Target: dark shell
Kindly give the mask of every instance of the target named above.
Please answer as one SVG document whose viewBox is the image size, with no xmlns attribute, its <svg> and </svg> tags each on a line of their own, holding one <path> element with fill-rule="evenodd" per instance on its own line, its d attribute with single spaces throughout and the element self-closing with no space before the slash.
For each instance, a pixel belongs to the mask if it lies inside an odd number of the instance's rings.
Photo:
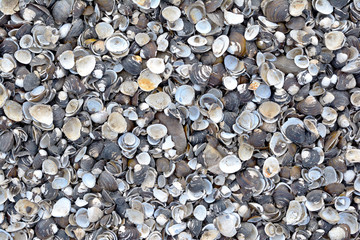
<svg viewBox="0 0 360 240">
<path fill-rule="evenodd" d="M 286 23 L 286 27 L 293 30 L 301 30 L 305 25 L 305 19 L 302 17 L 293 17 Z"/>
<path fill-rule="evenodd" d="M 236 31 L 231 31 L 230 35 L 229 36 L 230 46 L 236 46 L 236 50 L 233 53 L 235 56 L 242 57 L 247 54 L 246 47 L 246 41 L 243 35 L 240 33 Z"/>
<path fill-rule="evenodd" d="M 206 85 L 210 76 L 212 72 L 212 67 L 205 65 L 203 65 L 199 63 L 196 63 L 192 65 L 192 66 L 189 73 L 190 75 L 190 80 L 195 84 L 202 85 Z"/>
<path fill-rule="evenodd" d="M 277 208 L 286 208 L 291 200 L 294 200 L 294 196 L 290 193 L 289 189 L 285 186 L 280 186 L 276 188 L 273 194 L 273 198 L 275 202 Z"/>
<path fill-rule="evenodd" d="M 305 142 L 306 134 L 305 128 L 303 126 L 297 125 L 291 125 L 287 127 L 285 131 L 285 134 L 288 139 L 294 143 L 299 144 L 301 144 Z"/>
<path fill-rule="evenodd" d="M 330 184 L 326 186 L 325 186 L 324 190 L 330 194 L 334 196 L 338 196 L 342 193 L 344 192 L 345 188 L 344 184 L 340 183 L 333 183 L 331 184 Z"/>
<path fill-rule="evenodd" d="M 110 191 L 114 191 L 118 190 L 118 187 L 114 177 L 109 173 L 105 171 L 103 171 L 100 175 L 97 182 L 99 186 L 103 189 Z"/>
<path fill-rule="evenodd" d="M 308 168 L 314 167 L 315 165 L 316 167 L 320 160 L 320 155 L 316 150 L 310 149 L 303 149 L 301 153 L 301 160 L 303 167 Z"/>
<path fill-rule="evenodd" d="M 114 0 L 95 0 L 95 1 L 99 6 L 101 10 L 107 11 L 109 12 L 113 10 L 115 2 Z"/>
<path fill-rule="evenodd" d="M 0 136 L 0 152 L 7 152 L 11 150 L 14 146 L 14 136 L 12 132 L 10 131 L 4 131 Z"/>
<path fill-rule="evenodd" d="M 118 239 L 127 240 L 140 239 L 140 234 L 138 230 L 134 227 L 130 226 L 125 226 L 125 229 L 121 231 L 118 232 Z"/>
<path fill-rule="evenodd" d="M 35 233 L 37 237 L 41 239 L 45 239 L 49 238 L 55 234 L 54 230 L 55 230 L 54 226 L 56 225 L 53 219 L 51 218 L 47 219 L 43 219 L 38 222 L 35 227 Z"/>
<path fill-rule="evenodd" d="M 123 66 L 125 71 L 133 75 L 139 75 L 142 69 L 142 61 L 140 57 L 138 56 L 132 55 L 128 55 L 121 62 Z"/>
<path fill-rule="evenodd" d="M 331 102 L 330 106 L 339 110 L 342 111 L 350 104 L 350 97 L 348 92 L 346 91 L 332 91 L 330 92 L 334 95 L 335 99 Z"/>
<path fill-rule="evenodd" d="M 188 164 L 183 160 L 180 161 L 176 163 L 175 175 L 180 178 L 183 177 L 184 177 L 188 176 L 191 172 L 191 170 Z"/>
<path fill-rule="evenodd" d="M 99 156 L 103 149 L 104 145 L 105 144 L 101 141 L 94 141 L 89 147 L 87 151 L 88 151 L 89 156 L 94 157 L 92 158 L 97 158 Z"/>
<path fill-rule="evenodd" d="M 209 78 L 209 85 L 212 86 L 217 86 L 222 84 L 222 79 L 224 75 L 226 72 L 226 70 L 223 64 L 224 63 L 218 63 L 214 65 L 213 66 L 213 70 Z"/>
<path fill-rule="evenodd" d="M 237 112 L 239 108 L 242 102 L 241 103 L 240 95 L 238 91 L 231 91 L 227 93 L 226 94 L 223 98 L 222 101 L 224 105 L 224 108 L 230 111 Z"/>
<path fill-rule="evenodd" d="M 67 0 L 60 0 L 62 1 L 58 1 L 53 5 L 52 16 L 53 16 L 55 21 L 57 24 L 61 24 L 66 21 L 69 16 L 71 11 L 71 7 Z"/>
<path fill-rule="evenodd" d="M 282 22 L 287 21 L 290 16 L 289 11 L 289 1 L 287 0 L 278 0 L 274 1 L 263 1 L 268 3 L 261 7 L 263 11 L 268 20 L 276 23 L 278 22 Z"/>
<path fill-rule="evenodd" d="M 314 97 L 313 96 L 309 96 L 304 99 L 297 104 L 297 109 L 302 113 L 306 115 L 310 115 L 315 116 L 320 115 L 322 112 L 323 108 L 319 101 Z"/>
</svg>

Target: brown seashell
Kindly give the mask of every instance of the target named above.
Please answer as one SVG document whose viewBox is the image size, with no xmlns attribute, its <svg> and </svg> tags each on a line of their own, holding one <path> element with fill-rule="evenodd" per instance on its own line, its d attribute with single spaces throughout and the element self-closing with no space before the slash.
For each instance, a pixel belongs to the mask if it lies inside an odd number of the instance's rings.
<svg viewBox="0 0 360 240">
<path fill-rule="evenodd" d="M 111 191 L 116 191 L 118 189 L 117 184 L 114 177 L 109 173 L 107 171 L 103 171 L 100 175 L 97 182 L 100 187 L 106 190 Z"/>
<path fill-rule="evenodd" d="M 326 186 L 325 186 L 324 190 L 333 196 L 338 196 L 342 193 L 344 192 L 345 188 L 344 184 L 340 183 L 334 183 L 330 184 Z"/>
<path fill-rule="evenodd" d="M 233 30 L 230 34 L 229 37 L 230 42 L 229 47 L 227 51 L 232 54 L 239 57 L 245 56 L 247 52 L 246 49 L 246 40 L 242 34 L 238 32 Z"/>
<path fill-rule="evenodd" d="M 95 0 L 95 2 L 99 5 L 100 9 L 105 11 L 110 12 L 113 10 L 115 3 L 115 1 L 113 0 Z"/>
</svg>

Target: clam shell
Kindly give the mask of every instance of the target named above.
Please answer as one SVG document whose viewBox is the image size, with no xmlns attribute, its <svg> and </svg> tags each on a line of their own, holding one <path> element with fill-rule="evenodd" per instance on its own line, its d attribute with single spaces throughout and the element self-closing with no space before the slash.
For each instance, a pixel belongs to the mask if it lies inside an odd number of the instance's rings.
<svg viewBox="0 0 360 240">
<path fill-rule="evenodd" d="M 95 56 L 91 55 L 87 55 L 89 56 L 85 56 L 77 60 L 76 61 L 75 66 L 76 64 L 76 69 L 79 75 L 83 77 L 84 77 L 91 74 L 91 73 L 94 69 L 96 64 L 96 61 Z"/>
<path fill-rule="evenodd" d="M 125 119 L 121 114 L 117 112 L 114 112 L 110 114 L 108 118 L 108 125 L 111 130 L 117 133 L 122 133 L 126 131 L 127 127 L 127 123 Z"/>
<path fill-rule="evenodd" d="M 75 65 L 75 59 L 73 51 L 69 50 L 65 51 L 59 56 L 59 61 L 61 65 L 64 69 L 70 69 L 74 67 Z"/>
<path fill-rule="evenodd" d="M 345 41 L 345 36 L 342 32 L 338 31 L 331 31 L 333 32 L 325 33 L 324 38 L 325 46 L 330 50 L 335 50 L 339 49 L 344 45 Z M 320 1 L 328 1 L 326 0 L 317 0 Z"/>
<path fill-rule="evenodd" d="M 234 155 L 229 155 L 225 157 L 219 162 L 219 168 L 220 168 L 222 172 L 227 173 L 234 173 L 240 170 L 242 165 L 240 159 L 238 158 Z"/>
<path fill-rule="evenodd" d="M 68 199 L 64 197 L 62 198 L 60 198 L 54 205 L 52 209 L 51 214 L 54 217 L 65 217 L 69 215 L 71 207 L 71 201 Z"/>
<path fill-rule="evenodd" d="M 163 92 L 158 92 L 160 93 L 155 93 L 148 96 L 145 100 L 145 101 L 148 105 L 156 110 L 162 110 L 166 108 L 171 102 L 171 99 L 169 95 Z"/>
<path fill-rule="evenodd" d="M 147 62 L 146 64 L 148 68 L 152 73 L 156 74 L 160 74 L 164 72 L 165 71 L 165 67 L 164 60 L 160 58 L 150 58 Z"/>
<path fill-rule="evenodd" d="M 151 91 L 158 87 L 158 86 L 162 81 L 161 77 L 157 74 L 154 73 L 147 69 L 144 69 L 140 74 L 137 80 L 138 86 L 144 91 Z"/>
<path fill-rule="evenodd" d="M 18 122 L 22 121 L 24 116 L 23 115 L 22 108 L 20 104 L 16 102 L 11 100 L 7 100 L 4 105 L 3 108 L 5 115 L 10 119 L 16 122 Z"/>
<path fill-rule="evenodd" d="M 38 104 L 29 108 L 29 112 L 32 117 L 34 120 L 46 125 L 52 125 L 53 121 L 53 112 L 51 106 L 48 105 Z"/>
<path fill-rule="evenodd" d="M 229 47 L 230 41 L 227 35 L 222 35 L 218 37 L 213 41 L 212 47 L 213 53 L 215 57 L 219 57 L 223 55 Z"/>
<path fill-rule="evenodd" d="M 183 85 L 178 88 L 177 89 L 175 93 L 175 100 L 181 104 L 184 105 L 191 105 L 193 102 L 195 98 L 195 92 L 194 88 L 189 85 Z"/>
<path fill-rule="evenodd" d="M 270 157 L 266 159 L 263 165 L 263 174 L 266 178 L 270 178 L 274 176 L 278 173 L 280 172 L 280 168 L 279 161 L 274 157 Z"/>
<path fill-rule="evenodd" d="M 108 23 L 104 22 L 99 22 L 101 23 L 96 24 L 95 29 L 96 34 L 98 35 L 99 39 L 105 39 L 111 36 L 114 32 L 114 30 L 112 26 Z"/>
<path fill-rule="evenodd" d="M 161 124 L 153 124 L 149 126 L 148 126 L 146 130 L 146 131 L 149 136 L 155 140 L 157 140 L 163 138 L 167 133 L 167 129 L 165 125 Z"/>
<path fill-rule="evenodd" d="M 181 14 L 181 12 L 179 8 L 175 6 L 167 6 L 167 7 L 163 9 L 161 13 L 164 18 L 165 19 L 170 22 L 174 22 L 180 18 Z"/>
<path fill-rule="evenodd" d="M 81 134 L 81 130 L 82 126 L 81 122 L 78 118 L 74 117 L 72 117 L 68 119 L 63 126 L 62 130 L 65 135 L 69 140 L 74 141 L 75 141 L 80 138 Z"/>
</svg>

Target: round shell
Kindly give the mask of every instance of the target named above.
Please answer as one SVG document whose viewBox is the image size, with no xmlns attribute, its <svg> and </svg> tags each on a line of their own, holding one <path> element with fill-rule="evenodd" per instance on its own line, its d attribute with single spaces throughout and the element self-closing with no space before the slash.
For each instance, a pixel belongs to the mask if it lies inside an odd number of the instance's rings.
<svg viewBox="0 0 360 240">
<path fill-rule="evenodd" d="M 152 72 L 148 69 L 144 69 L 140 74 L 137 80 L 138 86 L 144 91 L 151 91 L 157 88 L 160 83 L 162 82 L 162 78 L 159 75 Z"/>
<path fill-rule="evenodd" d="M 176 89 L 175 96 L 176 101 L 183 105 L 190 105 L 192 104 L 195 97 L 195 91 L 193 87 L 189 85 L 183 85 Z"/>
<path fill-rule="evenodd" d="M 324 38 L 325 46 L 330 50 L 335 50 L 339 49 L 344 45 L 345 41 L 345 34 L 339 31 L 331 31 L 333 32 L 325 33 Z"/>
<path fill-rule="evenodd" d="M 79 139 L 81 135 L 81 131 L 82 125 L 79 119 L 75 117 L 72 117 L 68 119 L 63 126 L 62 130 L 65 135 L 69 140 L 74 141 L 78 140 Z"/>
<path fill-rule="evenodd" d="M 280 172 L 280 168 L 279 161 L 274 157 L 270 157 L 266 159 L 263 165 L 263 174 L 266 178 L 270 178 L 274 176 L 278 173 Z"/>
<path fill-rule="evenodd" d="M 157 140 L 158 140 L 164 137 L 167 133 L 167 129 L 165 125 L 161 124 L 153 124 L 149 126 L 148 126 L 146 130 L 147 133 L 152 139 Z"/>
<path fill-rule="evenodd" d="M 111 130 L 117 133 L 122 133 L 126 131 L 127 127 L 127 123 L 125 119 L 121 114 L 117 112 L 114 112 L 110 114 L 108 118 L 108 125 Z"/>
<path fill-rule="evenodd" d="M 230 174 L 230 173 L 234 173 L 240 170 L 242 165 L 242 164 L 239 158 L 238 158 L 234 155 L 229 155 L 225 157 L 219 162 L 219 167 L 222 172 Z"/>
<path fill-rule="evenodd" d="M 84 77 L 91 74 L 91 73 L 94 69 L 96 64 L 96 61 L 95 56 L 91 55 L 86 55 L 88 56 L 81 57 L 80 59 L 76 60 L 76 69 L 79 75 L 83 77 Z"/>
<path fill-rule="evenodd" d="M 146 64 L 148 68 L 152 73 L 156 74 L 160 74 L 164 72 L 165 70 L 165 64 L 163 59 L 161 58 L 150 58 L 147 62 Z"/>
<path fill-rule="evenodd" d="M 46 125 L 52 125 L 53 121 L 53 112 L 51 106 L 48 105 L 38 104 L 29 108 L 29 112 L 33 119 L 36 121 Z"/>
</svg>

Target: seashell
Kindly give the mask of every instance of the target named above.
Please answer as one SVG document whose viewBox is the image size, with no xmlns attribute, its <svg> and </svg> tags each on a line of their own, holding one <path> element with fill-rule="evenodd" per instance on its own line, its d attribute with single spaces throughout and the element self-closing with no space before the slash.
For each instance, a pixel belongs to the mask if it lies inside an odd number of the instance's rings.
<svg viewBox="0 0 360 240">
<path fill-rule="evenodd" d="M 42 169 L 45 174 L 52 175 L 56 175 L 58 172 L 58 166 L 53 160 L 47 159 L 43 161 L 42 165 Z"/>
<path fill-rule="evenodd" d="M 183 85 L 176 89 L 175 96 L 176 101 L 183 105 L 190 105 L 193 103 L 195 96 L 195 91 L 192 86 L 187 85 Z"/>
<path fill-rule="evenodd" d="M 224 60 L 224 64 L 226 69 L 228 70 L 230 74 L 235 75 L 237 75 L 243 73 L 245 70 L 245 66 L 243 61 L 241 61 L 237 58 L 231 55 L 227 55 Z"/>
<path fill-rule="evenodd" d="M 209 33 L 210 31 L 211 33 L 212 27 L 210 21 L 206 19 L 205 19 L 198 21 L 195 26 L 195 29 L 200 33 L 205 35 Z"/>
<path fill-rule="evenodd" d="M 188 44 L 194 47 L 199 47 L 203 46 L 207 44 L 207 40 L 206 38 L 201 36 L 202 35 L 196 35 L 192 36 L 187 40 Z"/>
<path fill-rule="evenodd" d="M 117 112 L 114 112 L 110 114 L 108 118 L 108 125 L 111 130 L 117 133 L 122 133 L 126 131 L 127 127 L 127 123 L 125 119 L 121 114 Z"/>
<path fill-rule="evenodd" d="M 345 155 L 345 159 L 350 163 L 356 163 L 360 161 L 359 154 L 360 156 L 360 149 L 355 149 L 355 148 L 353 149 L 347 149 Z"/>
<path fill-rule="evenodd" d="M 61 65 L 64 69 L 70 69 L 74 67 L 75 65 L 75 60 L 73 51 L 69 50 L 65 51 L 59 56 L 59 61 Z"/>
<path fill-rule="evenodd" d="M 131 222 L 135 224 L 143 224 L 144 222 L 144 214 L 141 212 L 137 210 L 133 209 L 126 209 L 126 213 L 125 215 L 129 220 Z"/>
<path fill-rule="evenodd" d="M 168 6 L 164 8 L 161 13 L 164 18 L 165 19 L 170 22 L 174 22 L 180 18 L 181 14 L 181 12 L 179 8 L 175 6 Z"/>
<path fill-rule="evenodd" d="M 74 117 L 72 117 L 65 121 L 65 122 L 62 129 L 63 132 L 68 139 L 72 141 L 75 141 L 80 138 L 81 134 L 81 130 L 82 126 L 81 122 L 78 118 Z"/>
<path fill-rule="evenodd" d="M 53 124 L 53 112 L 51 106 L 47 105 L 40 104 L 36 104 L 29 108 L 29 112 L 32 118 L 36 121 L 42 124 L 48 125 L 49 126 Z"/>
<path fill-rule="evenodd" d="M 206 11 L 204 2 L 199 0 L 189 5 L 186 10 L 186 14 L 188 19 L 192 24 L 196 24 L 206 16 Z"/>
<path fill-rule="evenodd" d="M 310 115 L 315 116 L 319 115 L 322 113 L 323 109 L 322 105 L 317 101 L 317 99 L 312 96 L 308 96 L 303 100 L 298 103 L 297 108 L 300 112 L 306 115 Z"/>
<path fill-rule="evenodd" d="M 196 219 L 200 221 L 204 221 L 206 217 L 207 213 L 207 212 L 206 208 L 202 205 L 199 205 L 194 208 L 193 214 Z"/>
<path fill-rule="evenodd" d="M 228 90 L 233 90 L 237 88 L 238 84 L 237 80 L 233 77 L 231 76 L 228 76 L 224 77 L 222 82 L 223 82 L 224 87 Z"/>
<path fill-rule="evenodd" d="M 242 113 L 237 117 L 235 126 L 245 131 L 251 131 L 253 130 L 261 124 L 260 116 L 259 115 L 257 112 L 251 112 L 248 110 L 244 110 L 246 111 L 242 111 Z"/>
<path fill-rule="evenodd" d="M 47 218 L 49 219 L 42 219 L 39 221 L 37 223 L 34 230 L 36 235 L 39 239 L 45 239 L 54 236 L 58 229 L 58 228 L 56 225 L 56 224 L 52 218 Z"/>
<path fill-rule="evenodd" d="M 14 53 L 14 55 L 15 59 L 19 62 L 23 64 L 28 64 L 30 63 L 32 59 L 32 55 L 31 55 L 30 51 L 26 50 L 19 50 Z"/>
<path fill-rule="evenodd" d="M 295 64 L 300 68 L 303 68 L 304 69 L 309 67 L 309 60 L 307 56 L 301 55 L 296 55 L 294 59 Z"/>
<path fill-rule="evenodd" d="M 280 172 L 280 168 L 278 160 L 274 157 L 270 157 L 266 159 L 263 165 L 263 175 L 268 178 L 270 178 L 274 176 L 278 173 Z"/>
<path fill-rule="evenodd" d="M 307 0 L 292 0 L 291 2 L 290 0 L 289 10 L 289 14 L 292 16 L 296 17 L 301 15 L 303 11 L 307 8 L 308 2 Z"/>
<path fill-rule="evenodd" d="M 324 41 L 325 45 L 328 49 L 333 51 L 334 50 L 340 49 L 344 44 L 345 42 L 345 36 L 342 32 L 338 31 L 331 31 L 333 32 L 325 33 L 324 37 Z M 317 0 L 320 1 L 328 1 L 326 0 Z"/>
<path fill-rule="evenodd" d="M 95 31 L 99 39 L 105 39 L 111 36 L 114 32 L 114 30 L 112 26 L 108 23 L 104 22 L 99 22 L 101 23 L 96 24 L 95 29 Z"/>
<path fill-rule="evenodd" d="M 261 3 L 262 9 L 266 18 L 270 21 L 275 23 L 280 22 L 288 21 L 290 17 L 289 10 L 289 1 L 285 0 L 281 0 L 279 1 L 264 1 Z"/>
<path fill-rule="evenodd" d="M 291 200 L 286 214 L 286 220 L 287 224 L 291 225 L 295 225 L 299 224 L 304 221 L 305 218 L 306 220 L 307 214 L 306 209 L 303 203 L 298 202 L 300 201 L 293 200 L 292 202 Z"/>
<path fill-rule="evenodd" d="M 315 0 L 314 2 L 313 0 L 314 8 L 321 13 L 327 15 L 325 14 L 329 14 L 333 12 L 333 7 L 329 1 L 327 0 Z"/>
<path fill-rule="evenodd" d="M 334 207 L 335 205 L 336 210 L 340 211 L 344 211 L 348 209 L 350 206 L 351 202 L 350 198 L 349 198 L 345 196 L 340 196 L 335 199 Z"/>
<path fill-rule="evenodd" d="M 18 7 L 19 1 L 15 0 L 16 1 L 6 1 L 4 0 L 0 2 L 0 6 L 1 12 L 5 15 L 10 15 L 15 14 L 18 10 L 19 12 L 19 5 Z"/>
<path fill-rule="evenodd" d="M 9 97 L 8 92 L 4 85 L 1 82 L 0 84 L 0 108 L 4 106 L 8 98 Z"/>
<path fill-rule="evenodd" d="M 110 37 L 106 39 L 105 44 L 106 49 L 111 53 L 115 54 L 120 56 L 128 52 L 128 51 L 130 44 L 126 37 L 122 34 L 118 33 L 120 34 L 114 34 Z"/>
<path fill-rule="evenodd" d="M 37 213 L 40 209 L 38 205 L 37 204 L 30 201 L 26 199 L 19 199 L 14 206 L 14 209 L 20 214 L 29 217 L 36 215 Z"/>
<path fill-rule="evenodd" d="M 251 41 L 255 39 L 258 35 L 260 31 L 260 26 L 258 25 L 252 25 L 248 27 L 247 27 L 244 34 L 244 38 L 248 41 Z"/>
<path fill-rule="evenodd" d="M 220 168 L 222 172 L 227 173 L 234 173 L 240 170 L 242 165 L 240 159 L 238 158 L 234 155 L 229 155 L 225 157 L 219 162 L 219 168 Z"/>
<path fill-rule="evenodd" d="M 148 126 L 146 130 L 147 134 L 153 139 L 156 140 L 158 140 L 166 136 L 167 132 L 167 129 L 165 125 L 161 124 L 153 124 L 149 126 Z"/>
<path fill-rule="evenodd" d="M 171 102 L 170 96 L 163 92 L 159 92 L 159 93 L 150 94 L 145 100 L 145 101 L 148 105 L 156 110 L 162 110 L 166 108 Z"/>
<path fill-rule="evenodd" d="M 82 177 L 83 182 L 85 186 L 89 188 L 93 188 L 94 187 L 96 183 L 96 179 L 94 175 L 90 173 L 85 173 Z"/>
<path fill-rule="evenodd" d="M 281 109 L 279 105 L 277 103 L 269 101 L 265 102 L 264 102 L 259 106 L 258 110 L 262 117 L 262 118 L 265 122 L 272 123 L 278 120 L 277 119 L 276 117 L 280 114 Z"/>
<path fill-rule="evenodd" d="M 228 48 L 230 43 L 229 39 L 226 35 L 222 35 L 218 37 L 213 41 L 212 48 L 214 56 L 218 58 L 219 57 L 223 55 Z"/>
<path fill-rule="evenodd" d="M 240 218 L 235 213 L 231 213 L 229 214 L 224 214 L 219 216 L 214 219 L 214 224 L 215 226 L 223 236 L 227 237 L 231 237 L 235 236 L 237 232 L 236 229 L 240 224 Z"/>
<path fill-rule="evenodd" d="M 355 234 L 359 229 L 359 224 L 356 217 L 356 216 L 350 213 L 342 212 L 340 214 L 339 212 L 340 220 L 339 219 L 338 224 L 345 224 L 349 226 L 350 230 L 350 234 Z"/>
<path fill-rule="evenodd" d="M 246 40 L 243 35 L 238 32 L 232 30 L 229 36 L 229 46 L 227 50 L 229 53 L 234 55 L 240 57 L 244 56 L 246 53 Z"/>
<path fill-rule="evenodd" d="M 163 73 L 165 70 L 165 65 L 163 59 L 159 58 L 150 58 L 147 62 L 146 64 L 148 68 L 152 73 L 159 74 Z"/>
<path fill-rule="evenodd" d="M 71 201 L 68 199 L 64 197 L 57 200 L 57 201 L 54 205 L 52 209 L 51 214 L 54 217 L 65 217 L 69 215 L 71 207 Z"/>
<path fill-rule="evenodd" d="M 90 222 L 88 216 L 88 210 L 84 208 L 79 208 L 76 213 L 75 218 L 76 223 L 79 227 L 86 228 L 90 225 Z"/>
<path fill-rule="evenodd" d="M 239 235 L 245 238 L 246 239 L 252 240 L 256 240 L 258 237 L 258 232 L 257 228 L 254 224 L 246 222 L 245 222 L 241 224 L 241 226 L 238 231 L 239 231 Z"/>
<path fill-rule="evenodd" d="M 224 12 L 224 16 L 225 24 L 230 25 L 236 25 L 241 24 L 244 20 L 244 15 L 239 12 L 234 10 L 233 12 L 225 10 Z"/>
<path fill-rule="evenodd" d="M 344 224 L 340 224 L 333 227 L 328 233 L 329 238 L 332 240 L 342 239 L 346 239 L 350 237 L 350 229 L 348 225 Z"/>
<path fill-rule="evenodd" d="M 319 212 L 319 216 L 324 220 L 330 223 L 331 224 L 337 224 L 340 219 L 339 213 L 336 210 L 331 207 L 328 207 L 323 209 Z"/>
<path fill-rule="evenodd" d="M 80 76 L 84 77 L 91 74 L 91 73 L 94 69 L 96 64 L 95 56 L 91 55 L 87 55 L 89 56 L 85 56 L 75 61 L 76 69 L 77 71 Z"/>
<path fill-rule="evenodd" d="M 199 63 L 196 63 L 191 66 L 191 68 L 189 74 L 190 79 L 192 83 L 200 85 L 206 85 L 210 76 L 212 72 L 212 68 L 210 66 L 198 64 Z"/>
<path fill-rule="evenodd" d="M 115 1 L 113 0 L 95 0 L 95 2 L 99 5 L 100 9 L 105 10 L 103 11 L 111 12 L 113 10 L 115 3 Z"/>
<path fill-rule="evenodd" d="M 161 77 L 157 74 L 154 73 L 147 69 L 144 69 L 140 74 L 137 80 L 137 82 L 141 90 L 142 89 L 144 91 L 151 91 L 157 88 L 158 86 L 162 81 Z"/>
<path fill-rule="evenodd" d="M 24 116 L 23 115 L 22 108 L 20 104 L 14 101 L 10 100 L 6 100 L 6 101 L 3 107 L 4 112 L 7 117 L 12 120 L 16 122 L 18 122 L 22 121 Z"/>
</svg>

